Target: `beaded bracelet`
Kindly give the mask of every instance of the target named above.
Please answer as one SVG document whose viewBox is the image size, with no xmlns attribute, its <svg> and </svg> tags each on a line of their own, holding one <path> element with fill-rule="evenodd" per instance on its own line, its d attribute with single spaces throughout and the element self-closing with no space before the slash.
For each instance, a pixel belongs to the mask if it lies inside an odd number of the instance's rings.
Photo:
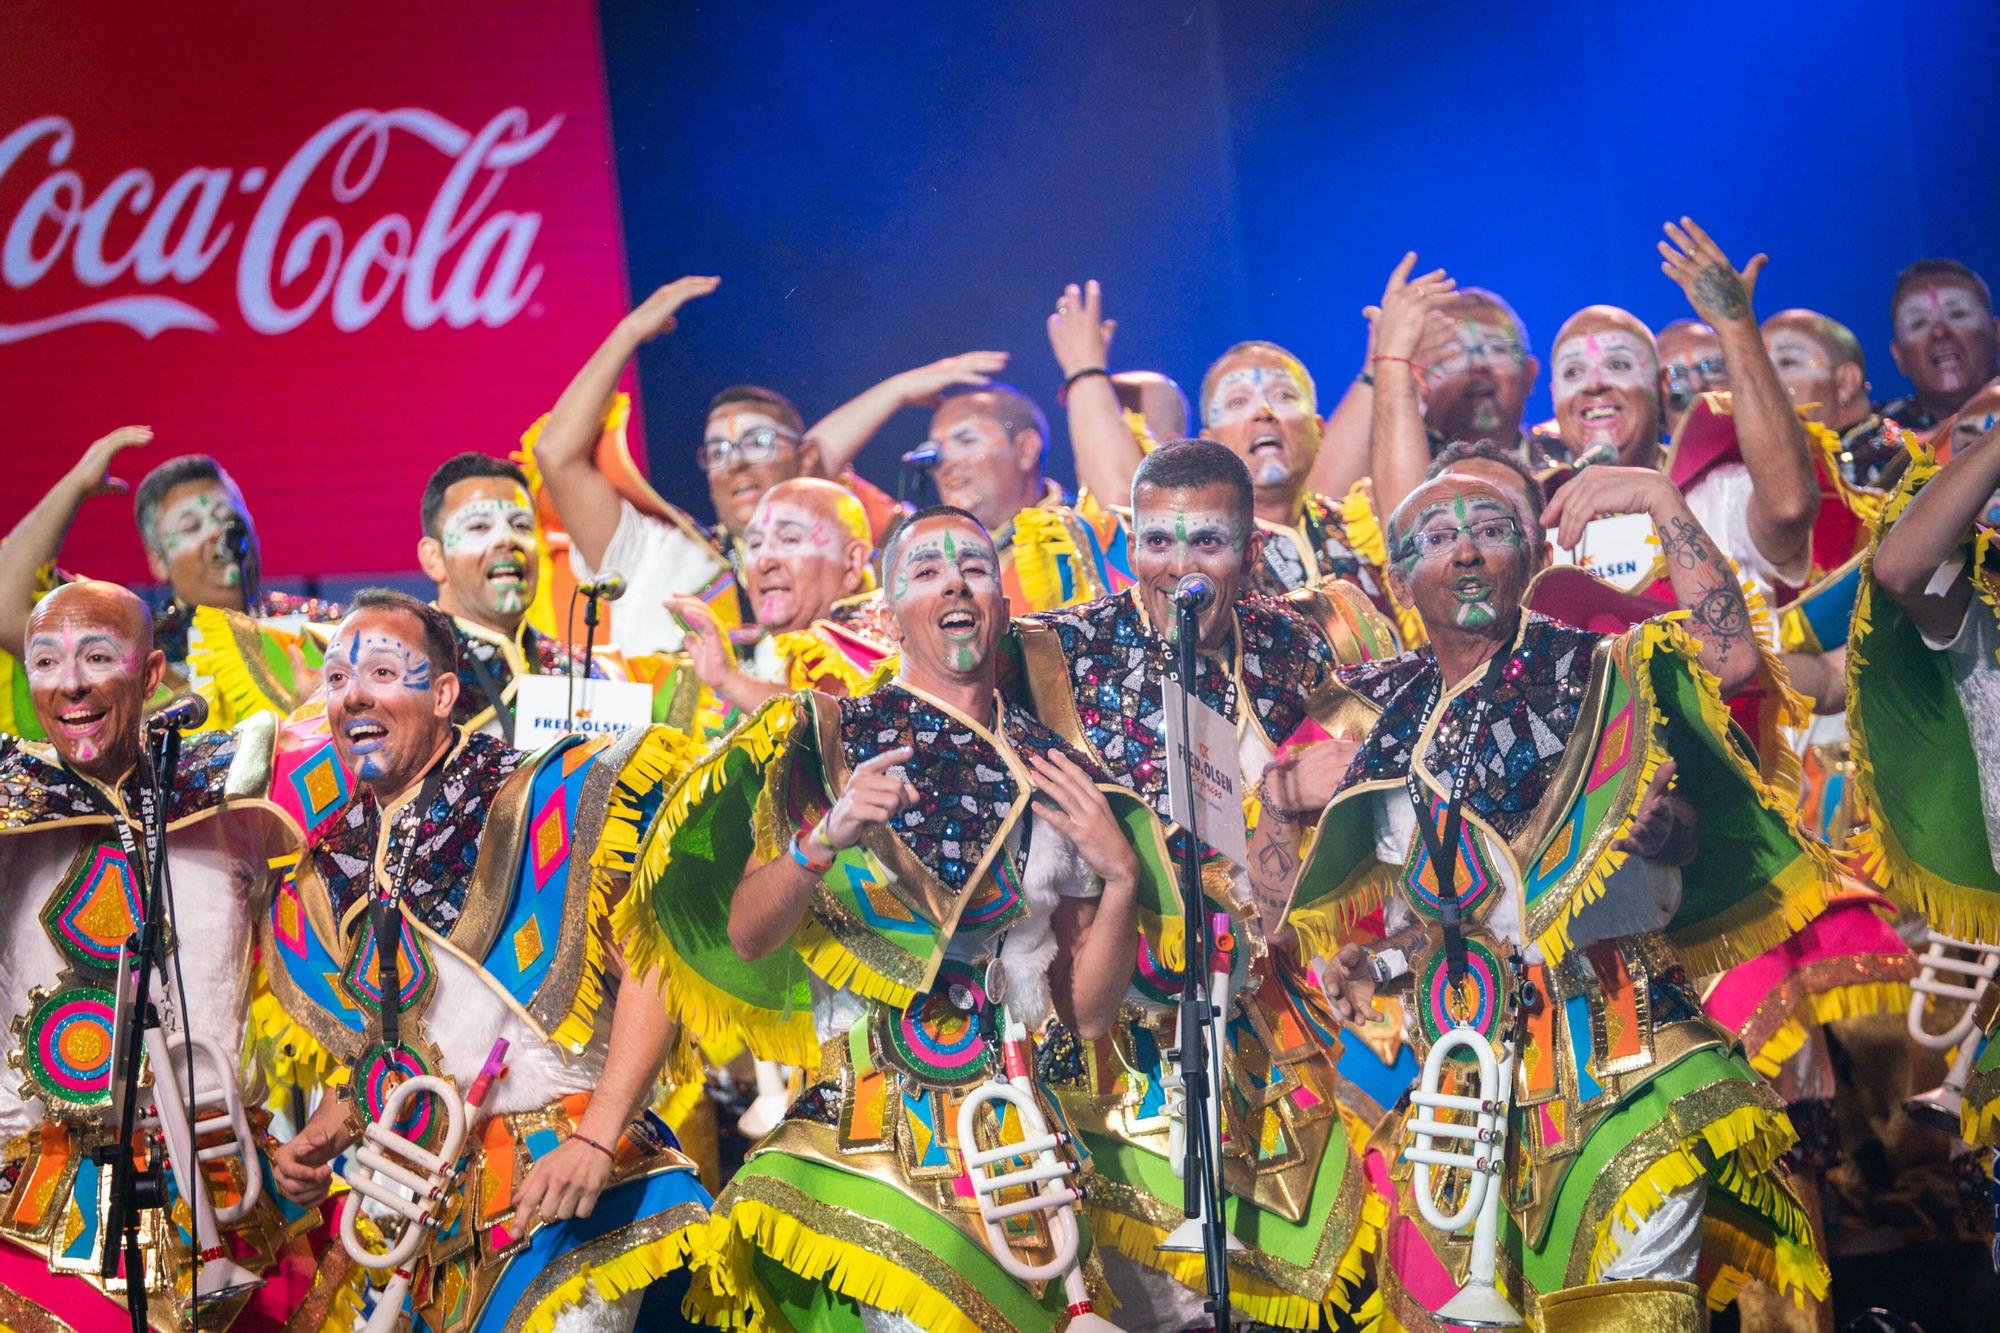
<svg viewBox="0 0 2000 1333">
<path fill-rule="evenodd" d="M 572 1139 L 582 1142 L 594 1148 L 615 1162 L 615 1154 L 612 1150 L 593 1138 L 578 1132 L 571 1134 Z"/>
</svg>

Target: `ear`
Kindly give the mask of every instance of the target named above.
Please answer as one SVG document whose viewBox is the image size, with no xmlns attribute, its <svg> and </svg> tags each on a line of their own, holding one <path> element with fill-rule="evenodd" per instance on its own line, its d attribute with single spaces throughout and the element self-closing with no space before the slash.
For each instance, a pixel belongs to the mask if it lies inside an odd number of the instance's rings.
<svg viewBox="0 0 2000 1333">
<path fill-rule="evenodd" d="M 842 582 L 843 596 L 849 596 L 860 591 L 864 587 L 869 565 L 870 549 L 867 544 L 857 541 L 851 541 L 844 552 Z"/>
<path fill-rule="evenodd" d="M 148 654 L 142 674 L 143 682 L 143 699 L 150 699 L 156 692 L 164 676 L 166 661 L 164 654 L 161 650 L 155 649 Z"/>
<path fill-rule="evenodd" d="M 461 692 L 461 683 L 456 673 L 447 672 L 439 676 L 433 690 L 433 716 L 443 719 L 449 719 Z"/>
<path fill-rule="evenodd" d="M 1854 362 L 1846 362 L 1835 368 L 1833 377 L 1836 393 L 1837 403 L 1825 406 L 1831 409 L 1866 392 L 1865 373 L 1860 365 Z"/>
<path fill-rule="evenodd" d="M 1891 357 L 1899 373 L 1903 375 L 1906 379 L 1910 378 L 1908 370 L 1905 363 L 1900 340 L 1892 339 L 1890 346 Z"/>
<path fill-rule="evenodd" d="M 170 570 L 167 562 L 159 553 L 148 547 L 145 551 L 145 557 L 148 569 L 154 579 L 160 582 L 168 582 L 170 577 Z"/>
<path fill-rule="evenodd" d="M 441 585 L 446 581 L 447 575 L 441 542 L 434 538 L 426 536 L 421 538 L 417 546 L 417 556 L 420 567 L 426 576 L 435 583 Z"/>
<path fill-rule="evenodd" d="M 1414 606 L 1411 596 L 1412 588 L 1409 580 L 1399 565 L 1392 561 L 1385 573 L 1390 590 L 1396 602 L 1403 606 Z"/>
<path fill-rule="evenodd" d="M 1243 570 L 1246 578 L 1251 577 L 1260 565 L 1265 536 L 1263 530 L 1257 527 L 1253 517 L 1250 532 L 1246 543 Z"/>
<path fill-rule="evenodd" d="M 823 466 L 823 458 L 818 438 L 808 435 L 802 442 L 798 450 L 798 456 L 801 476 L 825 478 L 829 476 Z"/>
<path fill-rule="evenodd" d="M 1538 359 L 1531 355 L 1527 355 L 1524 360 L 1524 399 L 1532 393 L 1539 376 L 1540 366 Z"/>
<path fill-rule="evenodd" d="M 1040 473 L 1044 442 L 1033 429 L 1025 429 L 1016 432 L 1012 440 L 1017 470 L 1025 474 Z"/>
</svg>

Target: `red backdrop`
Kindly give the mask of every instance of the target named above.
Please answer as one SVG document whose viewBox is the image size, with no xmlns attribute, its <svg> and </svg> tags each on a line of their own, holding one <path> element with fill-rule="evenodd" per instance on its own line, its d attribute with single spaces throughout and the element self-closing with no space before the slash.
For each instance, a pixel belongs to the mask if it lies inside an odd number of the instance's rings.
<svg viewBox="0 0 2000 1333">
<path fill-rule="evenodd" d="M 92 439 L 123 423 L 152 425 L 158 438 L 118 470 L 129 481 L 174 452 L 212 452 L 235 474 L 259 523 L 267 574 L 277 579 L 414 570 L 420 486 L 437 461 L 466 448 L 505 454 L 625 308 L 626 292 L 599 34 L 593 0 L 494 5 L 489 0 L 355 1 L 339 6 L 82 4 L 13 0 L 0 8 L 0 49 L 15 53 L 0 88 L 0 411 L 8 443 L 0 525 L 11 525 Z M 66 566 L 125 581 L 147 578 L 126 499 L 90 501 L 64 549 Z"/>
</svg>

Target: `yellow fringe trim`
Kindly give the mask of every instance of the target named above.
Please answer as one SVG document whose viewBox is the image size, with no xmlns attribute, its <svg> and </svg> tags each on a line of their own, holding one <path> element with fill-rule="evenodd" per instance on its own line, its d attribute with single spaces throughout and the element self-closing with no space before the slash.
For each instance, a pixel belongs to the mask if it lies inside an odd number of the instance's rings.
<svg viewBox="0 0 2000 1333">
<path fill-rule="evenodd" d="M 894 658 L 886 658 L 872 670 L 865 670 L 821 635 L 809 629 L 774 635 L 773 644 L 781 659 L 788 664 L 788 685 L 793 690 L 818 689 L 822 680 L 837 680 L 851 697 L 869 693 L 894 672 Z"/>
<path fill-rule="evenodd" d="M 526 613 L 526 620 L 539 632 L 566 642 L 569 633 L 558 624 L 554 603 L 553 559 L 537 513 L 537 557 L 539 576 L 536 595 Z M 543 483 L 533 449 L 552 414 L 545 413 L 534 421 L 520 436 L 520 448 L 508 455 L 508 459 L 520 468 L 527 479 L 529 494 L 539 500 L 543 493 Z M 599 439 L 606 433 L 623 432 L 629 419 L 631 402 L 629 394 L 619 391 L 613 394 L 603 421 Z M 590 451 L 594 465 L 597 444 L 594 440 Z"/>
<path fill-rule="evenodd" d="M 189 672 L 204 685 L 199 691 L 211 705 L 211 715 L 202 730 L 226 729 L 251 716 L 266 711 L 285 717 L 304 701 L 304 694 L 297 698 L 272 697 L 259 682 L 238 640 L 239 624 L 255 639 L 267 634 L 297 643 L 297 637 L 266 629 L 245 617 L 210 606 L 197 606 L 191 619 L 200 646 L 190 650 Z"/>
<path fill-rule="evenodd" d="M 1340 1326 L 1337 1316 L 1349 1313 L 1350 1297 L 1368 1271 L 1368 1256 L 1375 1252 L 1388 1219 L 1387 1202 L 1372 1191 L 1364 1190 L 1361 1213 L 1353 1240 L 1337 1264 L 1328 1290 L 1318 1301 L 1299 1296 L 1232 1268 L 1229 1277 L 1231 1304 L 1253 1323 L 1293 1329 L 1318 1329 L 1324 1321 L 1329 1328 Z M 1164 1251 L 1158 1247 L 1169 1231 L 1122 1212 L 1095 1206 L 1089 1208 L 1092 1233 L 1096 1241 L 1192 1290 L 1201 1290 L 1205 1281 L 1205 1258 L 1197 1253 Z M 1359 1169 L 1359 1157 L 1349 1159 L 1349 1169 Z"/>
<path fill-rule="evenodd" d="M 1390 564 L 1385 531 L 1372 505 L 1372 481 L 1364 477 L 1357 480 L 1337 506 L 1348 545 L 1360 557 L 1371 564 L 1385 576 Z M 1404 648 L 1413 648 L 1428 641 L 1421 620 L 1414 607 L 1403 605 L 1387 587 L 1383 585 L 1395 615 L 1396 626 Z"/>
<path fill-rule="evenodd" d="M 1315 959 L 1333 956 L 1355 923 L 1384 904 L 1392 892 L 1400 874 L 1400 867 L 1374 862 L 1349 878 L 1354 888 L 1336 892 L 1325 906 L 1295 909 L 1285 920 L 1297 933 L 1302 958 Z"/>
<path fill-rule="evenodd" d="M 319 1333 L 349 1333 L 363 1322 L 366 1313 L 362 1297 L 362 1291 L 368 1270 L 353 1264 L 346 1278 L 334 1289 L 325 1318 L 319 1328 Z"/>
<path fill-rule="evenodd" d="M 1767 1078 L 1775 1078 L 1784 1065 L 1806 1044 L 1809 1035 L 1803 1023 L 1795 1016 L 1788 1017 L 1765 1043 L 1756 1052 L 1746 1052 L 1752 1067 Z"/>
<path fill-rule="evenodd" d="M 1805 1003 L 1813 1021 L 1821 1025 L 1845 1019 L 1870 1016 L 1882 1013 L 1907 1011 L 1912 997 L 1910 983 L 1901 981 L 1876 981 L 1843 986 L 1808 996 Z"/>
<path fill-rule="evenodd" d="M 1763 1213 L 1778 1213 L 1779 1243 L 1772 1263 L 1758 1264 L 1754 1255 L 1740 1256 L 1751 1261 L 1740 1265 L 1784 1291 L 1804 1289 L 1816 1297 L 1825 1296 L 1830 1275 L 1811 1248 L 1795 1245 L 1789 1262 L 1784 1248 L 1788 1236 L 1813 1235 L 1809 1221 L 1775 1179 L 1766 1178 L 1774 1162 L 1797 1138 L 1784 1114 L 1746 1105 L 1700 1128 L 1652 1164 L 1616 1198 L 1594 1241 L 1585 1281 L 1594 1282 L 1617 1255 L 1613 1224 L 1635 1231 L 1662 1205 L 1673 1191 L 1687 1187 L 1718 1166 L 1726 1177 L 1731 1194 Z"/>
<path fill-rule="evenodd" d="M 1760 658 L 1757 682 L 1765 694 L 1765 708 L 1759 714 L 1760 735 L 1753 737 L 1758 753 L 1760 777 L 1775 790 L 1786 795 L 1792 808 L 1797 809 L 1803 782 L 1803 760 L 1797 748 L 1787 739 L 1786 728 L 1802 731 L 1812 722 L 1812 704 L 1793 688 L 1776 649 L 1781 637 L 1768 603 L 1752 581 L 1742 575 L 1731 562 L 1746 603 L 1752 639 Z"/>
<path fill-rule="evenodd" d="M 871 968 L 836 939 L 814 915 L 808 915 L 795 938 L 794 945 L 809 968 L 832 988 L 849 990 L 864 998 L 879 1001 L 893 1009 L 901 1010 L 920 993 L 915 989 L 896 982 Z"/>
<path fill-rule="evenodd" d="M 1886 498 L 1879 493 L 1856 489 L 1848 484 L 1840 466 L 1840 435 L 1830 428 L 1801 414 L 1800 419 L 1812 447 L 1821 461 L 1827 481 L 1833 485 L 1842 503 L 1871 529 L 1880 525 Z"/>
<path fill-rule="evenodd" d="M 1028 605 L 1019 612 L 1052 610 L 1093 599 L 1095 586 L 1091 561 L 1079 550 L 1059 510 L 1027 508 L 1015 515 L 1011 555 L 1013 569 Z M 1074 591 L 1066 598 L 1062 592 L 1058 561 L 1067 556 L 1074 572 Z"/>
<path fill-rule="evenodd" d="M 792 696 L 780 696 L 766 703 L 723 736 L 677 779 L 630 864 L 631 886 L 611 914 L 612 930 L 625 952 L 628 966 L 639 975 L 657 971 L 668 1009 L 694 1041 L 706 1043 L 740 1035 L 758 1057 L 811 1068 L 817 1067 L 819 1050 L 809 1009 L 777 1019 L 701 977 L 682 959 L 658 924 L 651 893 L 671 858 L 671 838 L 697 805 L 718 788 L 728 755 L 740 749 L 757 766 L 767 766 L 801 722 L 802 705 Z"/>
<path fill-rule="evenodd" d="M 263 960 L 254 967 L 245 1042 L 248 1056 L 264 1072 L 268 1088 L 267 1105 L 277 1106 L 292 1087 L 308 1092 L 316 1088 L 336 1086 L 349 1079 L 349 1066 L 335 1058 L 307 1029 L 292 1019 L 271 991 Z"/>
<path fill-rule="evenodd" d="M 1978 1102 L 1969 1094 L 1961 1102 L 1961 1136 L 1967 1144 L 1975 1148 L 1988 1148 L 2000 1146 L 2000 1096 Z M 1981 1040 L 1976 1033 L 1970 1040 Z"/>
<path fill-rule="evenodd" d="M 614 1257 L 560 1283 L 535 1304 L 519 1327 L 522 1333 L 551 1333 L 562 1312 L 583 1302 L 587 1287 L 594 1287 L 601 1298 L 608 1303 L 647 1286 L 686 1265 L 695 1251 L 694 1231 L 702 1224 L 697 1223 Z"/>
<path fill-rule="evenodd" d="M 747 1248 L 753 1247 L 808 1282 L 822 1282 L 830 1291 L 860 1302 L 901 1314 L 932 1333 L 980 1333 L 979 1327 L 950 1298 L 873 1252 L 812 1231 L 795 1218 L 751 1199 L 738 1199 L 725 1215 L 712 1218 L 705 1236 L 697 1242 L 688 1307 L 702 1322 L 726 1329 L 764 1328 L 764 1313 L 754 1305 L 755 1282 Z"/>
</svg>

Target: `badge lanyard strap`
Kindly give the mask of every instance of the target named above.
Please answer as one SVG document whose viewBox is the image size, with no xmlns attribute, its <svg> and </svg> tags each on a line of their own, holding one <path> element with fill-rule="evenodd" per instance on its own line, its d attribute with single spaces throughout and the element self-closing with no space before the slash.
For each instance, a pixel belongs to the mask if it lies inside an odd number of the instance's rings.
<svg viewBox="0 0 2000 1333">
<path fill-rule="evenodd" d="M 1463 803 L 1490 707 L 1493 690 L 1511 653 L 1503 650 L 1495 653 L 1481 679 L 1465 731 L 1456 752 L 1442 837 L 1434 826 L 1426 793 L 1417 773 L 1418 754 L 1413 752 L 1406 785 L 1415 809 L 1417 826 L 1431 858 L 1439 890 L 1441 922 L 1444 934 L 1448 981 L 1455 989 L 1467 970 L 1460 901 L 1456 887 Z"/>
<path fill-rule="evenodd" d="M 400 1021 L 402 1005 L 400 978 L 400 949 L 403 930 L 401 903 L 416 839 L 414 828 L 405 839 L 396 874 L 388 887 L 373 885 L 369 900 L 369 914 L 377 952 L 377 972 L 380 983 L 379 1034 L 383 1046 L 393 1049 L 400 1045 Z M 417 797 L 394 817 L 420 822 L 424 812 L 428 810 L 442 782 L 441 764 L 426 777 Z"/>
</svg>

